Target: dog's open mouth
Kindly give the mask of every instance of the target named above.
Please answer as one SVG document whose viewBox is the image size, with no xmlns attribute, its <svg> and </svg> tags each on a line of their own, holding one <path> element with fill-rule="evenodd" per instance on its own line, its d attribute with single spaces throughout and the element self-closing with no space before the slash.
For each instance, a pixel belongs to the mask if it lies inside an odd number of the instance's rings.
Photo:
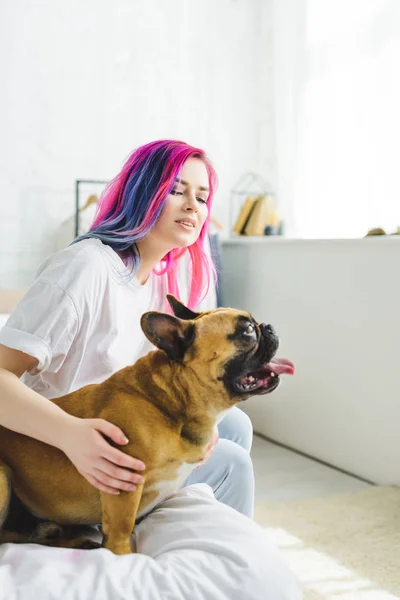
<svg viewBox="0 0 400 600">
<path fill-rule="evenodd" d="M 294 365 L 290 360 L 282 358 L 274 358 L 271 362 L 265 365 L 259 370 L 252 371 L 247 373 L 236 380 L 236 385 L 239 391 L 248 394 L 254 392 L 258 394 L 267 393 L 273 391 L 279 385 L 280 381 L 279 376 L 283 374 L 293 375 L 295 370 Z"/>
</svg>

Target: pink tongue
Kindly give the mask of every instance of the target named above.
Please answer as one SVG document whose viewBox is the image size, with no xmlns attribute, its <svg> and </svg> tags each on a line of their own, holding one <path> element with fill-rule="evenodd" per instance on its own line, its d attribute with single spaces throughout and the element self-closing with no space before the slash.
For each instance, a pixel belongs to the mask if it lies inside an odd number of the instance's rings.
<svg viewBox="0 0 400 600">
<path fill-rule="evenodd" d="M 290 360 L 283 358 L 275 358 L 266 366 L 277 375 L 284 374 L 293 375 L 295 371 L 294 364 Z"/>
</svg>

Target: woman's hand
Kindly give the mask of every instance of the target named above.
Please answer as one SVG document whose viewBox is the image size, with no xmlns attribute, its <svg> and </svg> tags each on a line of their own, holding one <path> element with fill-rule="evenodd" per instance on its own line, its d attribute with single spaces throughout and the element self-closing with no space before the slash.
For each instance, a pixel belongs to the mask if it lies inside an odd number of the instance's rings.
<svg viewBox="0 0 400 600">
<path fill-rule="evenodd" d="M 128 455 L 110 445 L 103 436 L 107 436 L 115 443 L 121 445 L 127 444 L 128 440 L 122 431 L 116 426 L 102 419 L 82 419 L 72 416 L 63 430 L 60 448 L 72 462 L 78 471 L 82 475 L 95 487 L 102 491 L 116 495 L 122 490 L 127 491 L 134 491 L 137 485 L 143 482 L 143 477 L 130 469 L 140 471 L 146 469 L 143 462 Z"/>
</svg>

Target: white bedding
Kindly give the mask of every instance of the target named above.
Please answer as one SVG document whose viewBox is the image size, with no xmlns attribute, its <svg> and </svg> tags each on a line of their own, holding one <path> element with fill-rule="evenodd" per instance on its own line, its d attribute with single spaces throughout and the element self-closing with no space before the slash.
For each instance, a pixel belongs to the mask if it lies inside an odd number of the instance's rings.
<svg viewBox="0 0 400 600">
<path fill-rule="evenodd" d="M 8 314 L 0 313 L 0 329 L 4 326 L 9 316 Z"/>
<path fill-rule="evenodd" d="M 49 548 L 33 545 L 6 544 L 0 547 L 0 600 L 269 600 L 300 600 L 302 596 L 299 585 L 282 560 L 273 544 L 268 541 L 262 528 L 232 509 L 216 501 L 208 485 L 198 484 L 184 489 L 168 500 L 137 526 L 135 537 L 137 554 L 119 557 L 104 549 L 92 550 L 76 550 Z"/>
</svg>

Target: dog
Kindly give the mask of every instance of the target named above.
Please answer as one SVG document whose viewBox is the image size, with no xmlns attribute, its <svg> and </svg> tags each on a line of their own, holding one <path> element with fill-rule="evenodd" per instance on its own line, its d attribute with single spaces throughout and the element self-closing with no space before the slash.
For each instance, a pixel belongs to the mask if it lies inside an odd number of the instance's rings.
<svg viewBox="0 0 400 600">
<path fill-rule="evenodd" d="M 193 312 L 171 295 L 167 295 L 173 313 L 147 312 L 141 318 L 142 331 L 157 349 L 138 360 L 134 365 L 123 368 L 101 383 L 87 386 L 52 401 L 69 413 L 80 418 L 103 418 L 120 427 L 130 440 L 123 451 L 145 462 L 144 481 L 132 492 L 123 491 L 118 495 L 103 493 L 94 487 L 80 474 L 62 451 L 45 443 L 0 427 L 0 542 L 34 542 L 54 546 L 88 548 L 99 547 L 98 543 L 79 535 L 73 526 L 101 524 L 103 537 L 102 546 L 119 555 L 131 553 L 131 536 L 136 522 L 148 514 L 163 500 L 178 491 L 192 470 L 201 463 L 206 449 L 217 432 L 217 424 L 230 408 L 253 395 L 268 394 L 278 387 L 281 374 L 294 374 L 294 365 L 289 360 L 274 358 L 280 343 L 272 325 L 258 324 L 249 313 L 229 308 L 221 308 L 200 313 Z"/>
</svg>

